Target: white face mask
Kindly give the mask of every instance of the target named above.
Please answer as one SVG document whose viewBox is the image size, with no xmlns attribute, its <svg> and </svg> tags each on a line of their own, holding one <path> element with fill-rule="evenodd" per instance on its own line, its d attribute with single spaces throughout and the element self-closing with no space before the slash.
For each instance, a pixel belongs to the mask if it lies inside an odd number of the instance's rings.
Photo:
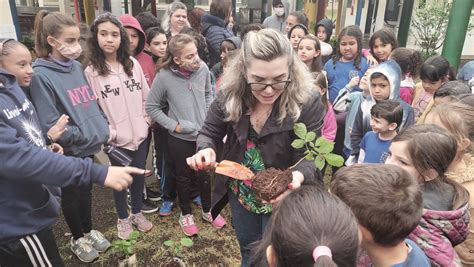
<svg viewBox="0 0 474 267">
<path fill-rule="evenodd" d="M 281 7 L 276 7 L 278 8 L 274 8 L 274 9 L 276 15 L 281 17 L 282 16 L 284 15 L 284 9 L 283 7 L 279 8 Z"/>
</svg>

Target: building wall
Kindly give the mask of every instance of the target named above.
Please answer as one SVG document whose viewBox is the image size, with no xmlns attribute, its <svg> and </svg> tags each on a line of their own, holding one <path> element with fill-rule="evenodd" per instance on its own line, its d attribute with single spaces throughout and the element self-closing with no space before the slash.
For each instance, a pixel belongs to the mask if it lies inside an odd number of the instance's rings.
<svg viewBox="0 0 474 267">
<path fill-rule="evenodd" d="M 13 24 L 9 2 L 8 0 L 0 0 L 0 38 L 12 38 L 17 39 L 15 28 Z"/>
</svg>

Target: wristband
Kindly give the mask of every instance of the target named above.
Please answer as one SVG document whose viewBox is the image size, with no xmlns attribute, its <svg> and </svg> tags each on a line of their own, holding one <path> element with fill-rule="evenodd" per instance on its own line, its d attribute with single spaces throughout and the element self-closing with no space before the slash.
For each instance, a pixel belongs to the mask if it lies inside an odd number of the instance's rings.
<svg viewBox="0 0 474 267">
<path fill-rule="evenodd" d="M 50 142 L 50 144 L 53 144 L 54 142 L 53 138 L 49 135 L 47 135 L 47 137 Z"/>
</svg>

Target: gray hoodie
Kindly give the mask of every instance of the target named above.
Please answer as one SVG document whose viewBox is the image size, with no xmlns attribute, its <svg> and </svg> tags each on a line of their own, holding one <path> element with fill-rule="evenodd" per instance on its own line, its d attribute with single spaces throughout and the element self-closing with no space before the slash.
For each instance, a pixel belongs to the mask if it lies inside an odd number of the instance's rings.
<svg viewBox="0 0 474 267">
<path fill-rule="evenodd" d="M 388 99 L 400 101 L 399 102 L 403 109 L 403 119 L 401 124 L 398 129 L 399 131 L 409 126 L 414 124 L 414 113 L 413 108 L 400 98 L 400 86 L 401 70 L 398 64 L 394 60 L 389 60 L 376 66 L 369 77 L 369 82 L 374 73 L 381 73 L 388 79 L 390 86 L 390 94 Z M 360 142 L 363 136 L 369 131 L 371 131 L 370 122 L 370 111 L 372 106 L 376 103 L 374 99 L 372 99 L 361 104 L 355 119 L 351 133 L 351 142 L 352 150 L 351 154 L 358 157 L 360 146 Z M 372 97 L 372 91 L 370 87 L 370 82 L 369 83 L 369 89 Z"/>
<path fill-rule="evenodd" d="M 170 68 L 166 68 L 159 71 L 156 75 L 150 92 L 147 99 L 146 107 L 146 111 L 153 120 L 168 130 L 171 135 L 177 138 L 188 141 L 196 141 L 198 132 L 201 128 L 204 122 L 209 107 L 213 99 L 211 87 L 210 71 L 204 62 L 201 62 L 200 69 L 192 73 L 189 77 L 185 77 L 180 71 Z M 179 122 L 182 128 L 183 133 L 177 133 L 174 131 Z M 163 111 L 166 106 L 167 102 L 169 106 L 168 115 Z"/>
<path fill-rule="evenodd" d="M 43 132 L 46 132 L 54 125 L 62 114 L 69 115 L 69 124 L 66 126 L 67 130 L 57 141 L 64 149 L 65 155 L 80 157 L 90 156 L 100 151 L 101 145 L 107 142 L 109 135 L 109 130 L 107 122 L 97 103 L 97 98 L 86 79 L 80 63 L 76 61 L 72 61 L 64 66 L 49 60 L 40 58 L 36 60 L 33 65 L 34 73 L 32 78 L 30 91 L 33 103 L 38 113 Z"/>
<path fill-rule="evenodd" d="M 283 16 L 282 17 L 278 17 L 275 13 L 270 16 L 265 18 L 265 19 L 262 24 L 264 28 L 271 28 L 276 30 L 280 32 L 281 33 L 286 34 L 286 24 L 287 26 L 286 20 L 289 13 L 289 3 L 286 1 L 281 1 L 284 7 L 285 12 Z"/>
</svg>

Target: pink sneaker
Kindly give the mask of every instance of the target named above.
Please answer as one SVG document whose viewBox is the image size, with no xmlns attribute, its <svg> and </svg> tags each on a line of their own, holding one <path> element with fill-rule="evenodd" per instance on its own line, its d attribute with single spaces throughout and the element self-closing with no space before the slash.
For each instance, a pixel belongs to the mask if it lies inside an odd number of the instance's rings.
<svg viewBox="0 0 474 267">
<path fill-rule="evenodd" d="M 219 214 L 214 220 L 212 220 L 212 216 L 210 212 L 204 213 L 206 212 L 202 211 L 202 218 L 206 221 L 210 223 L 211 223 L 214 228 L 219 229 L 223 228 L 226 224 L 226 222 L 224 218 Z"/>
<path fill-rule="evenodd" d="M 184 215 L 180 214 L 179 223 L 185 235 L 190 236 L 192 236 L 198 234 L 199 230 L 194 221 L 193 215 L 191 214 Z"/>
<path fill-rule="evenodd" d="M 142 232 L 146 232 L 150 231 L 153 227 L 153 225 L 150 221 L 145 218 L 142 212 L 140 212 L 136 214 L 132 214 L 130 217 L 130 220 L 133 225 L 137 226 L 138 230 Z"/>
<path fill-rule="evenodd" d="M 127 219 L 118 219 L 117 222 L 118 237 L 121 239 L 126 240 L 128 240 L 130 235 L 133 230 L 132 224 L 129 218 L 125 218 Z"/>
</svg>

